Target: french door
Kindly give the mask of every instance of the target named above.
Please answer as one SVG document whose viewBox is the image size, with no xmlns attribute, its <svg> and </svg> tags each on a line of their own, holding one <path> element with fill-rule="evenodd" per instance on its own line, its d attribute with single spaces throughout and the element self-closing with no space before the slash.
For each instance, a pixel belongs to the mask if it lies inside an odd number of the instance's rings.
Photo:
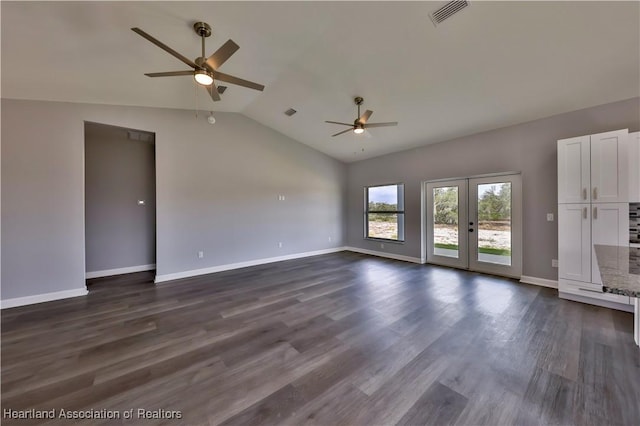
<svg viewBox="0 0 640 426">
<path fill-rule="evenodd" d="M 431 182 L 426 183 L 426 261 L 431 263 L 505 276 L 520 277 L 522 266 L 522 215 L 521 176 L 516 174 Z"/>
</svg>

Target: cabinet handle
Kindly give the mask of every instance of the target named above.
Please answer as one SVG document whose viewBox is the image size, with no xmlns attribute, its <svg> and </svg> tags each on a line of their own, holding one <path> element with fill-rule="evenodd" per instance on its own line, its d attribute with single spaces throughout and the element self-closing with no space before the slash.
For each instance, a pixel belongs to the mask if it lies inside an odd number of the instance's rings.
<svg viewBox="0 0 640 426">
<path fill-rule="evenodd" d="M 598 215 L 597 214 L 597 206 L 594 206 L 593 211 L 593 219 L 597 219 Z"/>
<path fill-rule="evenodd" d="M 602 294 L 604 292 L 600 291 L 599 291 L 591 289 L 583 288 L 579 288 L 579 290 L 584 291 L 596 293 Z"/>
<path fill-rule="evenodd" d="M 596 200 L 597 198 L 597 187 L 594 187 L 593 190 L 593 199 Z"/>
<path fill-rule="evenodd" d="M 587 219 L 587 207 L 584 207 L 583 210 L 583 218 L 586 219 Z"/>
<path fill-rule="evenodd" d="M 583 188 L 583 199 L 586 200 L 587 198 L 587 189 L 585 188 Z"/>
</svg>

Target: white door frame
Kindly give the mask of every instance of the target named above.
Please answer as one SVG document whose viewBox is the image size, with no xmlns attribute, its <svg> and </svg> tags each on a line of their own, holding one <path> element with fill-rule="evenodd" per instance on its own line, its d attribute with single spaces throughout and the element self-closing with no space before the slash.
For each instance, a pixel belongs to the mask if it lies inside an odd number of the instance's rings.
<svg viewBox="0 0 640 426">
<path fill-rule="evenodd" d="M 472 221 L 475 224 L 468 227 L 474 231 L 470 231 L 469 246 L 469 269 L 474 271 L 517 278 L 521 278 L 522 272 L 522 186 L 520 174 L 505 175 L 477 178 L 469 178 L 469 225 Z M 504 182 L 511 182 L 511 265 L 504 265 L 482 261 L 478 257 L 478 238 L 479 234 L 478 229 L 477 204 L 478 196 L 477 191 L 478 185 L 496 183 L 501 183 Z"/>
<path fill-rule="evenodd" d="M 422 230 L 421 243 L 421 263 L 430 263 L 504 276 L 515 278 L 520 278 L 522 273 L 522 234 L 523 226 L 522 203 L 522 181 L 520 172 L 502 172 L 475 176 L 433 180 L 422 182 L 422 205 L 421 226 Z M 477 252 L 477 217 L 473 222 L 474 238 L 468 238 L 469 226 L 469 217 L 477 216 L 475 213 L 477 196 L 477 184 L 497 182 L 504 182 L 507 178 L 512 184 L 512 241 L 511 266 L 507 266 L 478 261 L 477 256 L 471 255 Z M 456 264 L 452 260 L 433 255 L 433 243 L 430 236 L 433 226 L 427 218 L 433 202 L 432 197 L 432 188 L 440 186 L 448 186 L 463 179 L 468 182 L 465 215 L 461 212 L 459 218 L 459 249 L 460 256 L 467 256 L 466 266 L 461 263 Z M 463 230 L 466 235 L 466 240 L 469 246 L 463 255 L 462 241 Z M 474 198 L 473 206 L 468 206 L 471 195 L 472 180 L 474 188 L 473 194 Z M 475 249 L 471 249 L 472 239 L 475 239 Z"/>
</svg>

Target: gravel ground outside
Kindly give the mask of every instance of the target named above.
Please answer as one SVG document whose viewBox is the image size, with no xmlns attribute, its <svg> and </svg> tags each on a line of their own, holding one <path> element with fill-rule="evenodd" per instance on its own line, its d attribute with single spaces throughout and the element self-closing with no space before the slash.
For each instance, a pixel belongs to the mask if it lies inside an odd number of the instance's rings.
<svg viewBox="0 0 640 426">
<path fill-rule="evenodd" d="M 397 223 L 390 222 L 369 221 L 369 225 L 370 237 L 374 238 L 397 239 L 398 230 L 397 229 Z"/>
<path fill-rule="evenodd" d="M 485 248 L 510 249 L 511 245 L 511 234 L 508 226 L 503 224 L 497 225 L 494 223 L 481 223 L 479 227 L 479 246 Z M 381 222 L 369 221 L 370 237 L 378 238 L 397 239 L 397 224 L 392 222 Z M 434 229 L 435 239 L 435 244 L 452 244 L 457 245 L 458 239 L 457 227 L 454 225 L 436 225 Z"/>
<path fill-rule="evenodd" d="M 511 233 L 507 226 L 496 226 L 489 224 L 483 224 L 481 223 L 478 230 L 479 234 L 479 247 L 487 248 L 506 249 L 511 249 Z M 434 230 L 434 242 L 437 244 L 452 244 L 457 245 L 458 241 L 458 234 L 456 225 L 435 225 Z"/>
</svg>

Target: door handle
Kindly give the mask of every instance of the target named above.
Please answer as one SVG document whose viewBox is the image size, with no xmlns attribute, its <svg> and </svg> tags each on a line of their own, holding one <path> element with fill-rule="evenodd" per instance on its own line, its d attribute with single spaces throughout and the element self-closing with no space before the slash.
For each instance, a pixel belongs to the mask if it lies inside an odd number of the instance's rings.
<svg viewBox="0 0 640 426">
<path fill-rule="evenodd" d="M 597 198 L 597 193 L 598 195 L 597 188 L 598 187 L 594 187 L 593 190 L 593 199 L 596 200 Z"/>
<path fill-rule="evenodd" d="M 598 215 L 597 214 L 597 208 L 598 207 L 594 206 L 593 211 L 593 219 L 597 219 Z"/>
<path fill-rule="evenodd" d="M 583 218 L 586 219 L 587 219 L 587 207 L 584 207 L 583 210 Z"/>
<path fill-rule="evenodd" d="M 586 200 L 587 198 L 587 189 L 585 188 L 583 188 L 583 199 Z"/>
</svg>

